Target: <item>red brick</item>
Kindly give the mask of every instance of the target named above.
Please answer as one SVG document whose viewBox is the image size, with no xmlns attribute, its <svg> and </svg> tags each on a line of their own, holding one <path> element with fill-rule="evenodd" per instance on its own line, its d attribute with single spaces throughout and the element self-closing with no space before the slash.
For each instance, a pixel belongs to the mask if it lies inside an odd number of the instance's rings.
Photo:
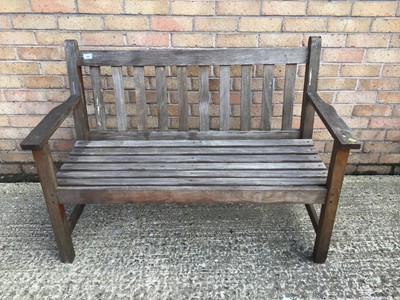
<svg viewBox="0 0 400 300">
<path fill-rule="evenodd" d="M 35 101 L 33 102 L 40 101 L 47 101 L 47 99 L 45 96 L 45 92 L 40 90 L 28 90 L 18 89 L 16 90 L 4 90 L 4 95 L 7 101 Z"/>
<path fill-rule="evenodd" d="M 10 116 L 9 118 L 10 126 L 15 127 L 35 127 L 43 118 L 43 116 L 29 116 L 21 115 L 18 115 L 14 116 Z"/>
<path fill-rule="evenodd" d="M 257 36 L 254 34 L 218 34 L 216 38 L 216 46 L 219 47 L 256 47 L 257 40 Z"/>
<path fill-rule="evenodd" d="M 200 1 L 196 1 L 188 0 L 189 1 L 181 0 L 172 0 L 171 3 L 171 14 L 174 15 L 193 15 L 191 16 L 198 15 L 213 15 L 214 13 L 214 5 L 213 1 L 204 0 Z"/>
<path fill-rule="evenodd" d="M 400 117 L 400 105 L 394 105 L 392 113 L 393 118 L 394 117 Z"/>
<path fill-rule="evenodd" d="M 356 1 L 353 6 L 352 13 L 353 16 L 371 16 L 375 17 L 380 16 L 393 16 L 395 15 L 396 7 L 396 1 Z"/>
<path fill-rule="evenodd" d="M 124 34 L 119 32 L 82 32 L 81 34 L 83 43 L 84 45 L 111 46 L 118 46 L 125 45 L 124 38 Z"/>
<path fill-rule="evenodd" d="M 398 19 L 384 19 L 381 18 L 373 20 L 371 28 L 372 33 L 373 32 L 394 32 L 398 33 L 400 29 L 400 20 Z"/>
<path fill-rule="evenodd" d="M 400 128 L 400 118 L 371 118 L 369 126 L 369 128 L 374 128 L 391 129 Z"/>
<path fill-rule="evenodd" d="M 237 25 L 238 21 L 236 18 L 224 17 L 198 17 L 196 18 L 195 19 L 195 23 L 194 27 L 196 31 L 234 31 L 237 29 Z"/>
<path fill-rule="evenodd" d="M 78 7 L 79 13 L 102 14 L 121 14 L 122 12 L 122 0 L 78 0 Z"/>
<path fill-rule="evenodd" d="M 168 17 L 158 16 L 154 16 L 150 18 L 150 29 L 156 31 L 191 31 L 193 26 L 192 25 L 192 18 L 186 17 Z"/>
<path fill-rule="evenodd" d="M 319 85 L 318 85 L 320 90 L 329 90 L 327 91 L 334 90 L 354 90 L 356 86 L 357 81 L 356 79 L 342 78 L 320 78 L 319 81 Z"/>
<path fill-rule="evenodd" d="M 14 28 L 23 29 L 55 29 L 57 26 L 56 21 L 56 17 L 51 15 L 45 15 L 36 14 L 32 15 L 18 15 L 13 17 L 13 22 Z"/>
<path fill-rule="evenodd" d="M 396 77 L 400 76 L 400 65 L 384 65 L 382 75 L 386 77 Z"/>
<path fill-rule="evenodd" d="M 143 16 L 117 16 L 111 15 L 113 16 L 105 16 L 104 19 L 104 25 L 105 29 L 112 30 L 147 30 L 147 17 Z"/>
<path fill-rule="evenodd" d="M 303 35 L 301 34 L 292 34 L 286 33 L 278 34 L 270 33 L 272 34 L 266 33 L 268 34 L 260 34 L 260 39 L 259 43 L 260 47 L 297 47 L 302 46 Z"/>
<path fill-rule="evenodd" d="M 363 141 L 370 140 L 384 140 L 386 135 L 385 131 L 379 130 L 374 130 L 368 129 L 370 130 L 355 130 L 354 133 L 359 139 Z"/>
<path fill-rule="evenodd" d="M 130 14 L 147 14 L 154 15 L 163 14 L 167 14 L 168 10 L 168 2 L 165 0 L 125 0 L 125 13 Z"/>
<path fill-rule="evenodd" d="M 15 0 L 13 1 L 1 1 L 0 4 L 0 13 L 14 13 L 29 12 L 30 10 L 30 5 L 29 0 Z"/>
<path fill-rule="evenodd" d="M 386 142 L 365 142 L 363 146 L 363 152 L 370 153 L 376 152 L 381 153 L 399 153 L 400 151 L 400 143 L 396 143 L 388 142 L 384 141 Z"/>
<path fill-rule="evenodd" d="M 391 106 L 389 105 L 355 105 L 353 111 L 353 116 L 390 116 L 392 111 Z"/>
<path fill-rule="evenodd" d="M 398 130 L 389 130 L 387 131 L 386 140 L 391 141 L 398 141 L 396 142 L 400 141 L 400 131 Z"/>
<path fill-rule="evenodd" d="M 379 102 L 388 103 L 400 103 L 400 92 L 379 92 L 377 97 L 377 101 Z"/>
<path fill-rule="evenodd" d="M 38 44 L 47 45 L 55 45 L 63 47 L 65 39 L 70 39 L 79 40 L 79 34 L 76 32 L 71 32 L 49 31 L 44 31 L 42 32 L 36 32 L 36 39 L 38 43 Z M 107 33 L 102 33 L 105 34 Z"/>
<path fill-rule="evenodd" d="M 380 75 L 380 71 L 381 67 L 380 65 L 376 65 L 356 64 L 345 64 L 347 65 L 342 65 L 342 67 L 341 72 L 342 76 L 355 77 L 375 77 Z"/>
<path fill-rule="evenodd" d="M 66 63 L 64 62 L 42 62 L 41 64 L 42 70 L 42 74 L 47 75 L 67 75 L 67 70 Z"/>
<path fill-rule="evenodd" d="M 39 74 L 40 70 L 39 69 L 39 64 L 35 62 L 0 62 L 0 74 Z"/>
<path fill-rule="evenodd" d="M 359 86 L 361 90 L 398 90 L 400 85 L 400 78 L 381 78 L 377 79 L 360 79 L 359 82 Z"/>
<path fill-rule="evenodd" d="M 379 159 L 379 163 L 392 164 L 399 164 L 400 162 L 400 154 L 382 154 Z"/>
<path fill-rule="evenodd" d="M 9 44 L 13 45 L 16 44 L 20 45 L 27 44 L 35 44 L 34 35 L 32 32 L 18 31 L 7 31 L 5 32 L 1 32 L 0 37 L 0 44 Z"/>
<path fill-rule="evenodd" d="M 325 62 L 361 62 L 363 58 L 364 52 L 364 50 L 358 49 L 323 49 L 322 54 L 322 61 Z"/>
<path fill-rule="evenodd" d="M 247 0 L 249 1 L 217 1 L 216 4 L 216 14 L 219 15 L 259 15 L 260 9 L 259 4 L 260 6 L 259 1 Z"/>
<path fill-rule="evenodd" d="M 74 0 L 54 0 L 50 1 L 38 0 L 31 0 L 32 7 L 32 11 L 34 12 L 47 13 L 74 13 L 75 11 L 75 5 Z"/>
<path fill-rule="evenodd" d="M 262 12 L 262 14 L 267 15 L 291 16 L 296 15 L 302 16 L 305 15 L 306 11 L 306 2 L 304 1 L 263 1 Z"/>
<path fill-rule="evenodd" d="M 12 25 L 11 24 L 10 18 L 7 16 L 0 16 L 0 29 L 11 29 Z"/>
<path fill-rule="evenodd" d="M 131 45 L 139 46 L 156 47 L 156 46 L 163 47 L 167 47 L 169 44 L 169 37 L 167 33 L 142 32 L 137 32 L 133 33 L 128 33 L 127 36 L 128 44 Z"/>
</svg>

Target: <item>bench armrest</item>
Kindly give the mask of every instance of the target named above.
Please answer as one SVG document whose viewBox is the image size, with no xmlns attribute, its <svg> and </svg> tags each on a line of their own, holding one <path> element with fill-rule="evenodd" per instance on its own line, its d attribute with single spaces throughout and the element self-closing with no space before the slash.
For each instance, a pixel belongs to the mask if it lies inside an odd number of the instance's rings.
<svg viewBox="0 0 400 300">
<path fill-rule="evenodd" d="M 361 143 L 359 139 L 352 133 L 350 129 L 343 120 L 338 114 L 333 106 L 323 101 L 317 93 L 313 92 L 307 92 L 307 98 L 313 106 L 319 116 L 334 139 L 342 148 L 357 149 L 361 149 Z"/>
<path fill-rule="evenodd" d="M 49 139 L 75 107 L 79 102 L 79 96 L 75 94 L 70 96 L 67 100 L 58 106 L 52 109 L 45 117 L 29 134 L 21 143 L 20 145 L 23 150 L 33 150 L 42 149 Z"/>
</svg>

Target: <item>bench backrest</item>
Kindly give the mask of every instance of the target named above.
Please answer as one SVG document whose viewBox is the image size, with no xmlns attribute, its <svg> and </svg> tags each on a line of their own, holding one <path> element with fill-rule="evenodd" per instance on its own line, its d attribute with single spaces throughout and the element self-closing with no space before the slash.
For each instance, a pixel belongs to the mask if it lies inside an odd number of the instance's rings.
<svg viewBox="0 0 400 300">
<path fill-rule="evenodd" d="M 104 51 L 100 50 L 79 50 L 76 41 L 66 40 L 65 47 L 71 93 L 82 95 L 82 101 L 85 101 L 84 84 L 90 86 L 93 94 L 93 109 L 94 121 L 90 126 L 98 131 L 112 130 L 122 132 L 132 129 L 141 132 L 152 130 L 166 131 L 173 128 L 182 131 L 193 129 L 193 124 L 197 124 L 200 131 L 210 131 L 210 104 L 214 102 L 219 103 L 219 111 L 212 111 L 212 119 L 218 119 L 216 130 L 227 131 L 231 129 L 230 122 L 232 115 L 231 98 L 234 92 L 233 88 L 240 90 L 235 92 L 240 98 L 240 112 L 236 112 L 236 117 L 240 113 L 240 127 L 235 130 L 247 131 L 256 129 L 251 124 L 251 108 L 253 100 L 252 83 L 255 67 L 260 76 L 258 82 L 261 87 L 261 112 L 258 111 L 260 121 L 257 130 L 266 131 L 273 129 L 288 133 L 292 133 L 291 137 L 298 137 L 302 135 L 299 129 L 293 129 L 293 113 L 296 78 L 300 64 L 305 65 L 304 82 L 304 93 L 309 89 L 316 90 L 320 55 L 320 38 L 310 38 L 308 47 L 288 48 L 177 49 Z M 284 70 L 282 111 L 280 128 L 272 128 L 274 81 L 274 68 L 278 64 Z M 113 109 L 106 107 L 111 105 L 110 100 L 105 101 L 104 90 L 113 89 Z M 178 116 L 171 117 L 168 107 L 173 102 Z M 130 101 L 125 86 L 129 86 L 137 101 Z M 106 116 L 114 114 L 115 125 L 108 126 Z M 214 74 L 211 91 L 217 95 L 212 101 L 210 91 L 210 74 Z M 197 102 L 198 112 L 189 113 L 192 102 Z M 177 101 L 168 95 L 171 89 L 175 90 Z M 312 121 L 304 119 L 301 127 L 312 125 Z M 240 75 L 235 79 L 230 75 L 233 68 Z M 157 121 L 149 123 L 150 115 L 158 115 Z M 90 80 L 85 81 L 83 74 L 90 75 Z M 198 122 L 188 121 L 196 117 Z M 313 117 L 313 111 L 307 118 Z M 154 100 L 150 99 L 152 92 Z M 154 90 L 150 91 L 152 85 Z"/>
</svg>

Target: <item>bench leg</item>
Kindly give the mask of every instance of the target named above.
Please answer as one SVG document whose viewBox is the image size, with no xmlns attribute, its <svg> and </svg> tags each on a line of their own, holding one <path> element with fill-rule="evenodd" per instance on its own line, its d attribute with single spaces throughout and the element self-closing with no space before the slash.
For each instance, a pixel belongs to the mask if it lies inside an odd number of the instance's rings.
<svg viewBox="0 0 400 300">
<path fill-rule="evenodd" d="M 341 190 L 350 149 L 342 149 L 335 141 L 333 148 L 327 181 L 328 191 L 326 202 L 322 206 L 318 225 L 316 238 L 313 255 L 313 258 L 316 263 L 324 263 L 326 260 L 330 243 L 333 228 L 337 209 Z"/>
<path fill-rule="evenodd" d="M 59 204 L 56 191 L 57 187 L 56 174 L 50 151 L 48 145 L 46 145 L 41 149 L 32 151 L 40 180 L 49 215 L 52 225 L 59 251 L 60 260 L 63 262 L 73 262 L 75 255 L 71 237 L 71 230 L 64 209 L 64 205 Z"/>
</svg>

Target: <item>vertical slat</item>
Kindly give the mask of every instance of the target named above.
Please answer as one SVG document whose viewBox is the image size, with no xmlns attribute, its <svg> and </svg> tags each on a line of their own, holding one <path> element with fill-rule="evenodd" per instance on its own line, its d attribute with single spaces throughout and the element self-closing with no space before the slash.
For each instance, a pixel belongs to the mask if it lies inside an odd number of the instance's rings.
<svg viewBox="0 0 400 300">
<path fill-rule="evenodd" d="M 145 93 L 144 72 L 144 68 L 142 67 L 135 67 L 134 69 L 134 73 L 135 89 L 137 109 L 138 127 L 138 131 L 146 131 L 148 127 L 147 122 L 147 115 L 146 104 Z"/>
<path fill-rule="evenodd" d="M 241 88 L 241 92 L 240 109 L 241 107 L 240 116 L 240 130 L 245 131 L 251 130 L 250 129 L 250 118 L 251 96 L 251 78 L 252 66 L 250 65 L 243 65 L 242 67 Z"/>
<path fill-rule="evenodd" d="M 158 110 L 158 114 L 159 130 L 164 131 L 168 129 L 168 124 L 167 101 L 167 93 L 166 82 L 165 67 L 156 67 L 156 82 L 157 98 Z"/>
<path fill-rule="evenodd" d="M 262 111 L 261 130 L 271 130 L 272 110 L 273 83 L 274 79 L 274 65 L 264 65 L 263 74 L 263 83 L 262 106 Z"/>
<path fill-rule="evenodd" d="M 64 205 L 60 204 L 57 195 L 57 182 L 55 169 L 48 144 L 47 144 L 41 149 L 32 151 L 36 166 L 39 176 L 45 200 L 47 208 L 59 251 L 60 260 L 63 262 L 73 262 L 75 255 L 70 232 L 70 228 L 65 212 Z"/>
<path fill-rule="evenodd" d="M 282 125 L 282 130 L 288 130 L 292 129 L 293 112 L 293 108 L 295 91 L 295 81 L 296 77 L 297 65 L 295 64 L 287 64 L 285 69 L 285 73 L 284 96 L 283 102 Z"/>
<path fill-rule="evenodd" d="M 306 66 L 304 87 L 302 108 L 300 129 L 301 133 L 301 137 L 307 139 L 311 139 L 313 133 L 314 119 L 315 111 L 311 103 L 308 101 L 306 96 L 308 92 L 316 92 L 317 90 L 320 57 L 321 53 L 321 37 L 310 37 L 308 47 L 309 45 L 309 61 Z"/>
<path fill-rule="evenodd" d="M 208 75 L 209 67 L 207 66 L 202 66 L 198 68 L 200 72 L 199 77 L 199 83 L 200 113 L 200 131 L 208 131 L 209 129 L 208 105 L 209 103 L 209 79 Z"/>
<path fill-rule="evenodd" d="M 230 105 L 230 66 L 220 66 L 220 130 L 225 131 L 229 130 Z"/>
<path fill-rule="evenodd" d="M 70 90 L 71 94 L 75 94 L 79 95 L 80 99 L 79 104 L 75 108 L 73 112 L 76 137 L 79 140 L 88 140 L 89 136 L 89 128 L 86 105 L 84 95 L 83 83 L 82 76 L 82 71 L 80 66 L 78 66 L 78 54 L 79 48 L 76 40 L 66 40 L 64 46 L 65 44 L 65 54 L 66 58 L 68 75 Z"/>
<path fill-rule="evenodd" d="M 184 67 L 177 67 L 177 72 L 178 94 L 178 100 L 179 120 L 179 130 L 185 131 L 188 130 L 188 109 L 187 88 L 187 69 L 184 65 Z"/>
<path fill-rule="evenodd" d="M 100 67 L 90 67 L 90 71 L 92 87 L 93 92 L 94 104 L 94 110 L 95 112 L 97 129 L 101 130 L 105 130 L 106 129 L 105 118 L 105 109 L 104 105 L 102 89 L 101 84 L 101 76 Z"/>
<path fill-rule="evenodd" d="M 115 97 L 116 106 L 117 120 L 118 131 L 126 131 L 127 127 L 126 117 L 126 113 L 124 95 L 124 90 L 122 76 L 122 68 L 120 67 L 112 67 L 112 76 L 114 85 Z"/>
</svg>

